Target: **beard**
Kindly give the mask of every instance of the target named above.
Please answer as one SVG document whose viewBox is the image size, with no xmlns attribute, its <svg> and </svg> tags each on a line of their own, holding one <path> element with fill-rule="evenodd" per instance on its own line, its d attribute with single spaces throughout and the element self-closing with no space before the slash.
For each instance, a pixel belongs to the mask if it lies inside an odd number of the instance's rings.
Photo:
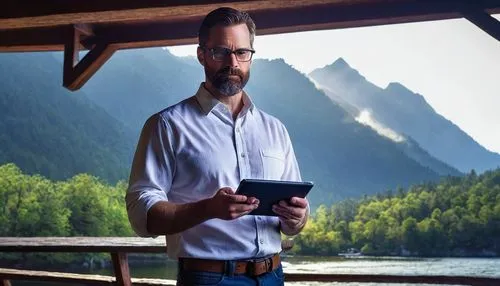
<svg viewBox="0 0 500 286">
<path fill-rule="evenodd" d="M 245 86 L 249 79 L 250 75 L 250 71 L 245 73 L 239 69 L 230 68 L 230 67 L 223 68 L 217 71 L 211 70 L 205 66 L 205 74 L 207 78 L 211 83 L 216 90 L 222 95 L 227 96 L 233 96 L 241 92 Z"/>
</svg>

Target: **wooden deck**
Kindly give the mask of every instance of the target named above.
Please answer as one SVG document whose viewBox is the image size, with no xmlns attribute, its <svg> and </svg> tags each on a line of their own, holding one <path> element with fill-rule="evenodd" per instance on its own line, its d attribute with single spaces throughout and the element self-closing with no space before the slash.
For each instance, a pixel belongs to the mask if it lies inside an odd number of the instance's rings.
<svg viewBox="0 0 500 286">
<path fill-rule="evenodd" d="M 110 253 L 115 276 L 92 275 L 71 273 L 40 271 L 18 269 L 0 268 L 0 286 L 10 286 L 10 280 L 48 281 L 66 283 L 79 283 L 87 285 L 175 285 L 175 280 L 157 279 L 134 278 L 130 276 L 127 253 L 165 253 L 166 249 L 165 237 L 160 237 L 155 239 L 130 237 L 125 238 L 113 237 L 33 237 L 29 238 L 11 237 L 0 237 L 0 252 L 14 252 L 18 253 L 39 252 Z M 459 285 L 484 286 L 500 285 L 500 278 L 453 276 L 432 276 L 380 275 L 324 274 L 301 273 L 285 273 L 285 282 L 302 282 L 307 281 L 348 283 L 357 282 L 388 283 L 415 283 Z"/>
</svg>

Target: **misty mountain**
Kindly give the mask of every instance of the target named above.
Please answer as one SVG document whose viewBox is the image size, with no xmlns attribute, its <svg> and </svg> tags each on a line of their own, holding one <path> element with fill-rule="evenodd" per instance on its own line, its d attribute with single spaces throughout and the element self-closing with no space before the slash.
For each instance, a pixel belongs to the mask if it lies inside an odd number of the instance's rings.
<svg viewBox="0 0 500 286">
<path fill-rule="evenodd" d="M 60 63 L 49 53 L 33 53 L 11 54 L 1 53 L 0 58 L 0 135 L 0 164 L 13 162 L 26 172 L 32 174 L 37 173 L 53 179 L 65 179 L 79 173 L 89 173 L 111 182 L 126 178 L 136 138 L 133 137 L 131 131 L 101 108 L 80 94 L 78 97 L 61 86 L 62 76 Z"/>
<path fill-rule="evenodd" d="M 282 60 L 255 60 L 252 67 L 251 79 L 246 89 L 258 107 L 280 119 L 287 126 L 294 145 L 304 179 L 316 182 L 315 190 L 310 194 L 314 203 L 327 203 L 341 198 L 371 194 L 400 186 L 437 179 L 440 173 L 420 164 L 406 154 L 404 150 L 393 141 L 379 135 L 370 128 L 359 123 L 347 112 L 317 89 L 307 77 L 291 67 Z M 151 114 L 194 94 L 204 77 L 202 67 L 192 58 L 179 58 L 162 49 L 146 49 L 139 51 L 119 51 L 91 80 L 83 89 L 84 94 L 124 124 L 132 128 L 137 136 L 143 123 Z"/>
<path fill-rule="evenodd" d="M 356 70 L 352 68 L 342 59 L 338 59 L 336 62 L 323 68 L 314 70 L 309 75 L 325 92 L 330 98 L 352 112 L 368 110 L 371 115 L 377 121 L 407 138 L 412 138 L 432 156 L 464 172 L 474 169 L 481 172 L 488 169 L 500 167 L 500 155 L 487 150 L 452 122 L 437 113 L 425 100 L 421 95 L 414 93 L 399 83 L 391 83 L 384 89 L 378 87 L 368 81 Z"/>
</svg>

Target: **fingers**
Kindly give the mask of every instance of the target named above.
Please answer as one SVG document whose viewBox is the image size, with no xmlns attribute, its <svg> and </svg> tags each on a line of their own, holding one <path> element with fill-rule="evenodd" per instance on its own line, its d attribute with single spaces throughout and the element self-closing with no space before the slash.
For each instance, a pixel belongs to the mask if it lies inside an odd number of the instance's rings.
<svg viewBox="0 0 500 286">
<path fill-rule="evenodd" d="M 252 204 L 257 204 L 257 206 L 260 202 L 257 198 L 253 197 L 249 197 L 247 200 L 247 203 Z"/>
<path fill-rule="evenodd" d="M 225 194 L 229 200 L 233 203 L 240 203 L 244 204 L 244 203 L 252 205 L 253 204 L 254 204 L 258 205 L 260 201 L 257 198 L 253 197 L 249 197 L 242 195 L 229 194 L 225 193 Z"/>
<path fill-rule="evenodd" d="M 247 214 L 257 208 L 259 204 L 259 200 L 254 197 L 248 197 L 243 195 L 239 195 L 235 194 L 233 188 L 225 187 L 220 189 L 212 199 L 214 203 L 212 207 L 216 213 L 215 217 L 227 220 L 232 220 Z"/>
<path fill-rule="evenodd" d="M 290 207 L 286 207 L 282 205 L 279 205 L 282 203 L 273 206 L 273 211 L 280 216 L 289 219 L 300 219 L 304 216 L 302 211 L 298 208 Z"/>
<path fill-rule="evenodd" d="M 216 192 L 219 194 L 220 193 L 230 195 L 234 194 L 234 190 L 232 188 L 228 187 L 224 187 L 218 190 L 220 191 Z"/>
<path fill-rule="evenodd" d="M 307 201 L 304 199 L 294 197 L 292 200 L 296 199 L 300 199 L 294 202 L 302 206 L 298 206 L 294 204 L 287 203 L 286 201 L 281 201 L 277 204 L 273 205 L 273 211 L 281 217 L 288 219 L 297 220 L 302 220 L 306 213 Z M 305 205 L 306 206 L 302 207 L 304 202 L 300 200 L 305 200 Z"/>
<path fill-rule="evenodd" d="M 292 197 L 290 200 L 290 204 L 291 204 L 298 207 L 302 208 L 306 208 L 308 204 L 307 199 L 298 197 Z"/>
<path fill-rule="evenodd" d="M 232 213 L 240 214 L 242 213 L 246 213 L 250 212 L 258 207 L 258 205 L 250 204 L 234 204 L 229 207 L 229 212 Z"/>
<path fill-rule="evenodd" d="M 243 203 L 247 202 L 248 198 L 246 196 L 242 195 L 235 195 L 233 189 L 228 187 L 224 187 L 219 190 L 216 195 L 221 195 L 226 197 L 230 202 L 235 203 Z"/>
<path fill-rule="evenodd" d="M 258 207 L 258 205 L 254 204 L 230 204 L 229 207 L 227 214 L 229 214 L 224 218 L 230 220 L 238 218 L 245 215 L 249 213 Z"/>
</svg>

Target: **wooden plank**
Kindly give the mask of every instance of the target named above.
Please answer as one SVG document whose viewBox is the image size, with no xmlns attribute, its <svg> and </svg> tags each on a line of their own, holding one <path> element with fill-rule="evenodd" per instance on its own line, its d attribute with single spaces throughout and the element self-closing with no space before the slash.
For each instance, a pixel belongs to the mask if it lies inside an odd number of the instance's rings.
<svg viewBox="0 0 500 286">
<path fill-rule="evenodd" d="M 407 0 L 389 1 L 337 1 L 325 4 L 320 4 L 313 2 L 306 5 L 298 6 L 281 7 L 273 9 L 260 9 L 249 11 L 257 23 L 257 34 L 261 35 L 292 32 L 389 24 L 457 18 L 462 17 L 459 7 L 456 3 L 447 1 L 411 1 Z M 183 16 L 179 19 L 174 16 L 166 16 L 147 21 L 136 21 L 112 23 L 90 23 L 95 33 L 95 37 L 89 37 L 84 43 L 88 46 L 99 41 L 103 41 L 117 45 L 117 49 L 124 49 L 197 43 L 197 32 L 204 13 L 193 12 Z M 27 29 L 0 30 L 0 51 L 64 50 L 68 26 L 59 26 Z M 491 1 L 481 2 L 482 8 L 492 7 L 500 11 L 500 4 L 498 0 L 495 7 Z"/>
<path fill-rule="evenodd" d="M 166 285 L 177 285 L 176 280 L 161 279 L 141 278 L 132 278 L 132 285 L 137 286 L 147 286 Z"/>
<path fill-rule="evenodd" d="M 115 285 L 116 281 L 115 277 L 102 275 L 78 274 L 74 273 L 39 271 L 14 269 L 0 268 L 0 279 L 22 280 L 35 281 L 43 281 L 67 283 L 81 283 L 85 285 Z M 176 280 L 141 278 L 131 278 L 133 286 L 176 285 Z M 8 284 L 0 284 L 3 286 L 10 286 L 9 280 L 0 280 L 1 281 L 7 281 Z"/>
<path fill-rule="evenodd" d="M 9 9 L 0 10 L 0 29 L 14 29 L 34 27 L 42 27 L 73 24 L 78 23 L 113 23 L 127 21 L 137 21 L 161 19 L 181 19 L 193 17 L 202 17 L 212 10 L 222 6 L 230 6 L 242 10 L 250 12 L 257 10 L 299 7 L 322 4 L 345 5 L 354 5 L 360 3 L 370 2 L 375 3 L 394 2 L 395 0 L 287 0 L 286 2 L 273 0 L 234 0 L 230 1 L 218 0 L 173 1 L 151 0 L 138 1 L 132 0 L 84 1 L 67 1 L 47 0 L 41 3 L 35 0 L 27 5 L 28 0 L 11 3 Z M 415 0 L 396 0 L 400 2 L 410 2 Z"/>
<path fill-rule="evenodd" d="M 90 0 L 86 2 L 70 0 L 65 1 L 51 0 L 46 0 L 42 2 L 35 0 L 25 0 L 21 1 L 13 1 L 5 8 L 0 11 L 0 19 L 34 17 L 48 15 L 75 14 L 117 11 L 129 11 L 153 8 L 169 8 L 176 12 L 182 11 L 189 7 L 195 7 L 211 5 L 233 5 L 239 2 L 270 2 L 268 1 L 244 0 L 171 0 L 167 1 L 161 0 L 143 0 L 139 1 L 131 0 L 118 0 L 96 1 Z"/>
<path fill-rule="evenodd" d="M 11 237 L 0 237 L 0 252 L 105 252 L 109 253 L 114 252 L 141 253 L 166 253 L 166 247 L 165 236 L 155 238 L 123 237 L 31 237 L 27 238 Z"/>
<path fill-rule="evenodd" d="M 19 7 L 13 7 L 10 12 L 4 12 L 0 20 L 0 29 L 14 29 L 44 27 L 67 25 L 82 23 L 91 23 L 98 24 L 164 20 L 179 21 L 194 17 L 202 18 L 210 11 L 223 5 L 232 7 L 252 13 L 259 11 L 274 11 L 278 19 L 280 10 L 301 8 L 322 5 L 327 5 L 337 8 L 349 7 L 353 9 L 362 10 L 358 7 L 369 5 L 373 7 L 388 7 L 395 5 L 411 6 L 421 3 L 431 6 L 436 5 L 456 5 L 455 1 L 384 0 L 287 0 L 286 2 L 273 0 L 258 0 L 244 1 L 240 0 L 228 1 L 198 1 L 194 4 L 176 5 L 172 4 L 168 1 L 155 2 L 126 0 L 123 4 L 119 2 L 106 9 L 106 1 L 99 2 L 95 1 L 85 1 L 84 4 L 73 1 L 67 1 L 68 8 L 59 8 L 65 6 L 64 2 L 54 3 L 43 2 L 31 5 L 25 5 L 25 1 L 18 1 Z M 490 13 L 500 12 L 500 8 L 497 0 L 483 0 L 478 4 Z M 29 12 L 30 9 L 34 9 L 40 13 Z M 37 9 L 33 8 L 39 6 Z"/>
<path fill-rule="evenodd" d="M 500 285 L 500 278 L 477 277 L 459 276 L 416 276 L 394 275 L 369 275 L 361 274 L 357 275 L 347 274 L 318 274 L 296 273 L 285 273 L 285 281 L 290 282 L 319 281 L 317 282 L 340 282 L 344 283 L 349 282 L 359 282 L 382 283 L 405 283 L 428 284 L 443 284 L 460 285 L 485 286 Z"/>
<path fill-rule="evenodd" d="M 409 276 L 387 275 L 362 275 L 340 274 L 318 274 L 296 273 L 285 273 L 285 282 L 310 282 L 314 281 L 319 282 L 338 282 L 345 283 L 360 282 L 383 283 L 408 283 L 441 285 L 445 284 L 460 285 L 485 286 L 500 285 L 500 278 L 474 277 L 450 276 Z M 24 280 L 37 281 L 45 281 L 69 283 L 81 283 L 87 285 L 114 285 L 116 281 L 114 277 L 110 276 L 81 274 L 57 272 L 37 271 L 0 268 L 0 279 Z M 175 280 L 136 278 L 135 278 L 131 278 L 132 285 L 175 285 Z"/>
<path fill-rule="evenodd" d="M 93 275 L 70 273 L 56 272 L 40 271 L 26 270 L 12 269 L 0 268 L 0 278 L 3 279 L 17 280 L 38 281 L 60 282 L 69 283 L 81 283 L 87 285 L 115 285 L 115 278 L 111 276 L 97 275 Z"/>
<path fill-rule="evenodd" d="M 470 3 L 466 3 L 463 8 L 462 13 L 465 18 L 474 24 L 494 38 L 500 41 L 500 21 L 490 15 L 476 5 Z"/>
<path fill-rule="evenodd" d="M 131 286 L 131 279 L 129 267 L 126 253 L 118 252 L 120 253 L 114 252 L 111 255 L 114 270 L 115 278 L 116 276 L 117 285 L 122 286 Z"/>
</svg>

